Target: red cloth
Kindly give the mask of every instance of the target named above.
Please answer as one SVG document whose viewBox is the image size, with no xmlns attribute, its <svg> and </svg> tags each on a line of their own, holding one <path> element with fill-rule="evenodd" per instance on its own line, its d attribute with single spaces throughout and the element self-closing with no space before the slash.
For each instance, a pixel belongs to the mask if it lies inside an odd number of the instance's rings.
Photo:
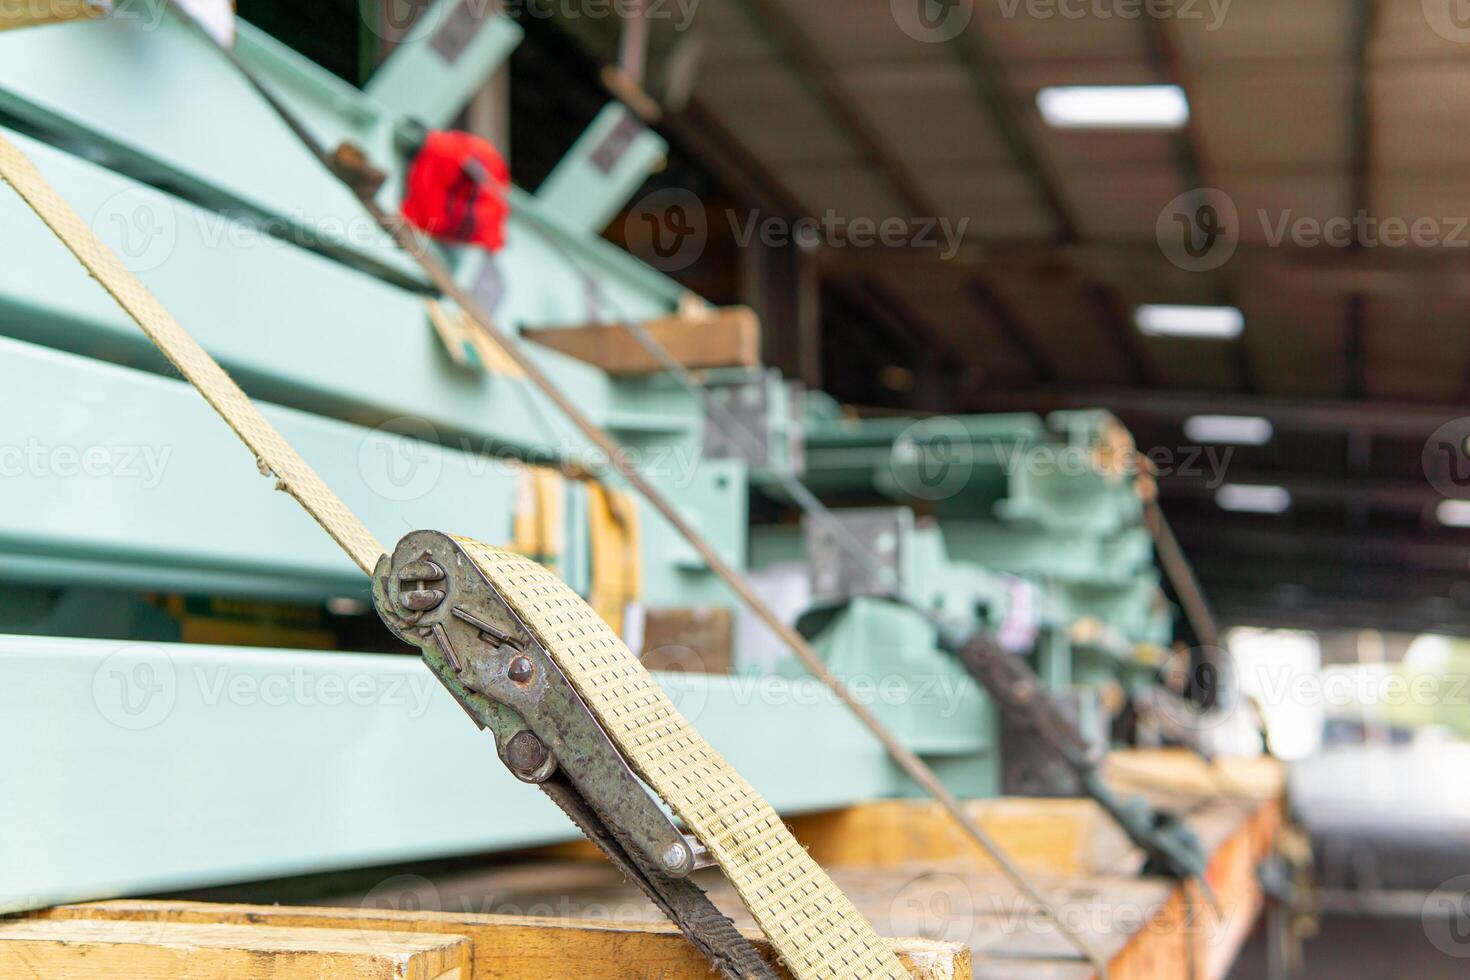
<svg viewBox="0 0 1470 980">
<path fill-rule="evenodd" d="M 409 167 L 402 209 L 403 216 L 417 228 L 434 237 L 462 243 L 477 244 L 495 252 L 504 245 L 506 220 L 510 211 L 506 195 L 510 181 L 508 165 L 493 145 L 479 137 L 459 131 L 431 131 Z"/>
</svg>

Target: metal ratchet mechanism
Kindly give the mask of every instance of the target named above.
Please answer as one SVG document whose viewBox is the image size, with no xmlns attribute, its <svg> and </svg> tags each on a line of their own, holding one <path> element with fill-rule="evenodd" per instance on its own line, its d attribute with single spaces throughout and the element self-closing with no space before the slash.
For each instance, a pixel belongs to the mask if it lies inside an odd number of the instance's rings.
<svg viewBox="0 0 1470 980">
<path fill-rule="evenodd" d="M 989 635 L 977 634 L 959 647 L 959 657 L 970 674 L 982 684 L 1012 720 L 1034 731 L 1075 773 L 1085 793 L 1099 804 L 1147 856 L 1146 873 L 1198 879 L 1208 895 L 1210 890 L 1204 879 L 1207 860 L 1203 847 L 1189 828 L 1172 812 L 1153 809 L 1143 798 L 1119 799 L 1103 780 L 1100 767 L 1104 750 L 1090 746 L 1072 722 L 1063 714 L 1036 674 L 1021 658 L 1005 652 Z"/>
<path fill-rule="evenodd" d="M 456 541 L 437 531 L 416 531 L 401 539 L 392 555 L 381 558 L 373 576 L 374 601 L 381 618 L 396 635 L 420 649 L 428 666 L 480 728 L 491 730 L 500 759 L 518 780 L 539 786 L 607 856 L 675 922 L 721 974 L 729 978 L 775 980 L 777 975 L 688 876 L 711 863 L 702 844 L 676 827 L 632 771 L 588 707 L 536 637 Z"/>
</svg>

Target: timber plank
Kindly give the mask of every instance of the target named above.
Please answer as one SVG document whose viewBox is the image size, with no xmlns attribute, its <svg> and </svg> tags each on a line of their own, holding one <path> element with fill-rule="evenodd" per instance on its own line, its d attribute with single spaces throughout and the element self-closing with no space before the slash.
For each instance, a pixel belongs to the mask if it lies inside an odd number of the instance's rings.
<svg viewBox="0 0 1470 980">
<path fill-rule="evenodd" d="M 709 976 L 709 965 L 674 926 L 661 923 L 623 923 L 463 913 L 346 908 L 313 908 L 156 901 L 112 901 L 60 907 L 36 913 L 36 918 L 65 921 L 92 920 L 140 923 L 212 923 L 251 924 L 310 936 L 316 931 L 360 930 L 359 935 L 402 934 L 465 936 L 473 944 L 465 980 L 575 980 L 646 980 L 650 976 L 673 980 L 703 980 Z M 971 952 L 964 945 L 924 939 L 890 941 L 900 961 L 919 980 L 970 980 Z M 774 958 L 768 942 L 754 931 L 748 933 L 764 957 Z"/>
<path fill-rule="evenodd" d="M 1283 763 L 1270 757 L 1248 758 L 1221 757 L 1210 763 L 1186 749 L 1131 749 L 1109 751 L 1104 762 L 1104 772 L 1109 784 L 1122 791 L 1145 791 L 1199 797 L 1223 795 L 1266 799 L 1279 797 L 1284 793 L 1286 777 Z"/>
<path fill-rule="evenodd" d="M 944 861 L 965 856 L 981 867 L 994 869 L 994 864 L 937 803 L 925 800 L 885 800 L 837 811 L 800 817 L 788 821 L 793 831 L 818 862 L 828 867 L 889 867 L 919 861 Z M 1131 849 L 1127 839 L 1091 800 L 1003 798 L 965 802 L 965 809 L 1024 869 L 1053 874 L 1078 874 L 1124 869 Z"/>
<path fill-rule="evenodd" d="M 28 918 L 0 922 L 0 976 L 97 980 L 315 980 L 328 976 L 342 980 L 466 980 L 470 942 L 461 936 L 361 930 L 305 930 L 225 924 L 215 921 L 193 924 L 160 921 L 46 920 Z"/>
<path fill-rule="evenodd" d="M 84 0 L 0 0 L 0 31 L 84 19 L 93 19 L 107 16 L 108 5 Z"/>
<path fill-rule="evenodd" d="M 725 367 L 758 367 L 760 362 L 760 323 L 754 312 L 745 306 L 684 312 L 643 322 L 643 326 L 678 363 L 691 370 Z M 624 376 L 646 375 L 666 370 L 665 366 L 644 348 L 624 324 L 593 324 L 588 325 L 528 328 L 522 331 L 524 337 L 598 367 L 611 375 Z"/>
<path fill-rule="evenodd" d="M 1207 877 L 1219 901 L 1218 913 L 1205 902 L 1195 885 L 1182 886 L 1163 878 L 1137 878 L 1132 866 L 1065 874 L 1037 874 L 1038 882 L 1064 910 L 1067 922 L 1109 958 L 1112 980 L 1219 980 L 1238 953 L 1262 906 L 1255 865 L 1270 851 L 1282 818 L 1281 800 L 1215 796 L 1188 799 L 1181 809 L 1211 855 Z M 969 855 L 939 857 L 923 833 L 908 835 L 901 827 L 884 842 L 880 866 L 831 868 L 832 878 L 883 935 L 918 935 L 966 944 L 975 954 L 973 972 L 978 980 L 1085 980 L 1094 974 L 1054 924 L 1040 916 L 1002 876 Z M 472 904 L 492 895 L 502 909 L 542 905 L 573 915 L 592 909 L 614 909 L 628 919 L 659 914 L 603 865 L 570 862 L 551 866 L 563 870 L 547 880 L 545 865 L 518 870 L 499 869 L 436 882 L 442 900 Z M 747 924 L 734 892 L 718 875 L 700 879 L 715 903 L 732 914 L 738 924 Z M 884 821 L 859 821 L 853 825 L 886 828 L 893 813 L 923 813 L 917 809 L 895 810 L 883 801 Z M 904 862 L 896 841 L 917 841 L 918 860 Z"/>
</svg>

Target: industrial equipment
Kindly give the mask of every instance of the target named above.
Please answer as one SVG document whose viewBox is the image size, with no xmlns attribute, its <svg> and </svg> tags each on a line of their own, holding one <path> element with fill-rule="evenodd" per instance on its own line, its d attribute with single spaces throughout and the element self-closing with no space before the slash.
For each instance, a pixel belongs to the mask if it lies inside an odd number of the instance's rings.
<svg viewBox="0 0 1470 980">
<path fill-rule="evenodd" d="M 401 45 L 365 92 L 341 82 L 245 23 L 227 60 L 214 40 L 152 1 L 126 16 L 0 34 L 0 172 L 21 194 L 0 194 L 7 260 L 0 264 L 1 464 L 18 458 L 1 512 L 0 735 L 43 738 L 44 750 L 7 768 L 0 837 L 28 845 L 0 851 L 0 910 L 555 843 L 585 833 L 727 977 L 776 975 L 688 877 L 717 863 L 795 975 L 901 976 L 896 959 L 776 816 L 931 793 L 1099 969 L 1105 962 L 964 812 L 958 800 L 1025 792 L 1093 796 L 1149 854 L 1149 873 L 1201 875 L 1206 858 L 1185 829 L 1157 811 L 1119 804 L 1096 769 L 1114 713 L 1153 686 L 1172 633 L 1122 429 L 1104 414 L 850 421 L 836 404 L 760 364 L 749 311 L 718 311 L 595 236 L 662 156 L 662 140 L 619 105 L 609 105 L 535 197 L 515 188 L 503 251 L 427 244 L 391 220 L 409 146 L 451 118 L 518 41 L 509 17 L 466 17 L 467 3 L 439 0 L 431 30 Z M 723 610 L 725 668 L 649 676 L 638 661 L 684 641 L 693 610 Z M 752 680 L 816 678 L 839 698 L 801 705 L 750 697 Z M 242 471 L 219 423 L 173 371 L 180 370 L 256 454 L 260 477 Z M 795 478 L 829 504 L 751 527 L 752 495 L 762 513 L 790 506 Z M 697 330 L 710 372 L 691 387 L 675 347 Z M 493 735 L 505 772 L 490 772 L 455 706 Z M 443 691 L 372 629 L 372 610 L 427 663 Z M 297 499 L 344 551 L 329 542 L 261 478 Z M 434 792 L 401 793 L 404 784 L 455 788 L 454 819 Z M 1038 738 L 1065 763 L 1059 784 L 1035 753 Z M 104 782 L 57 779 L 82 765 Z M 886 693 L 872 702 L 855 693 L 868 681 Z M 825 765 L 794 765 L 796 744 Z"/>
</svg>

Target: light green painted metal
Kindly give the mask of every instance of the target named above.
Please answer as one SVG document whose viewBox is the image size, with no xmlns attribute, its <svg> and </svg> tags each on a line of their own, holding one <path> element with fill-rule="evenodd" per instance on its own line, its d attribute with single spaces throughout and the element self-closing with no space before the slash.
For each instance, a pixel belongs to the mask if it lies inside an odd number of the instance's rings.
<svg viewBox="0 0 1470 980">
<path fill-rule="evenodd" d="M 421 13 L 385 63 L 379 67 L 365 87 L 366 94 L 397 115 L 421 122 L 431 128 L 447 127 L 521 41 L 525 31 L 510 18 L 495 14 L 492 4 L 451 0 L 440 0 Z M 383 30 L 387 25 L 371 24 L 368 28 Z"/>
<path fill-rule="evenodd" d="M 551 403 L 524 382 L 452 367 L 429 323 L 424 298 L 275 239 L 23 137 L 10 133 L 81 215 L 94 217 L 98 235 L 129 259 L 140 277 L 252 394 L 336 418 L 375 425 L 406 415 L 451 440 L 468 439 L 474 448 L 503 447 L 531 455 L 573 456 L 589 446 Z M 0 333 L 168 373 L 151 344 L 13 193 L 0 194 L 0 219 L 8 231 L 0 247 Z M 590 366 L 530 344 L 528 351 L 600 422 L 620 427 L 633 415 L 661 420 L 657 441 L 694 447 L 701 416 L 692 399 L 672 386 L 620 385 Z M 540 238 L 525 236 L 510 243 L 502 259 L 505 270 L 538 269 L 538 274 L 507 281 L 503 312 L 572 321 L 582 314 L 579 279 Z M 162 229 L 159 239 L 128 238 L 139 227 Z"/>
<path fill-rule="evenodd" d="M 360 228 L 342 247 L 407 279 L 420 279 L 415 268 L 370 221 L 355 197 L 320 165 L 208 40 L 165 13 L 159 0 L 127 4 L 127 15 L 0 35 L 0 108 L 36 127 L 78 142 L 89 155 L 98 155 L 190 193 L 251 214 L 273 216 L 318 237 L 332 239 L 329 221 L 354 221 Z"/>
<path fill-rule="evenodd" d="M 600 233 L 620 211 L 665 157 L 668 147 L 666 142 L 620 102 L 609 102 L 562 158 L 537 191 L 536 197 L 546 210 L 558 216 L 567 225 L 590 235 Z"/>
<path fill-rule="evenodd" d="M 1107 536 L 1071 534 L 993 521 L 957 519 L 945 519 L 942 524 L 949 546 L 958 554 L 974 556 L 988 567 L 1014 574 L 1043 577 L 1059 581 L 1095 584 L 1127 584 L 1152 567 L 1152 546 L 1147 531 L 1140 526 Z"/>
<path fill-rule="evenodd" d="M 22 342 L 0 339 L 0 362 L 6 365 L 6 384 L 0 387 L 0 471 L 8 505 L 0 509 L 0 577 L 28 584 L 129 584 L 142 588 L 318 600 L 329 596 L 365 594 L 362 575 L 300 509 L 255 470 L 249 454 L 188 384 Z M 267 404 L 266 413 L 385 545 L 415 527 L 443 528 L 491 542 L 511 541 L 517 468 L 486 457 Z M 722 554 L 739 568 L 745 561 L 746 488 L 743 471 L 736 463 L 697 463 L 651 476 L 671 487 L 687 514 L 702 524 Z M 640 504 L 646 596 L 650 603 L 678 605 L 723 600 L 724 592 L 669 525 L 649 507 Z M 569 508 L 567 539 L 573 566 L 585 576 L 587 539 L 579 509 Z"/>
<path fill-rule="evenodd" d="M 0 910 L 451 856 L 575 839 L 577 831 L 538 793 L 528 791 L 492 758 L 494 749 L 416 657 L 0 636 L 0 741 L 27 750 L 10 752 L 0 776 Z M 894 792 L 899 783 L 881 749 L 839 705 L 816 704 L 794 709 L 789 695 L 723 676 L 659 675 L 665 689 L 702 732 L 776 807 L 787 813 L 836 807 Z M 794 750 L 821 765 L 791 765 Z"/>
<path fill-rule="evenodd" d="M 480 450 L 596 465 L 586 443 L 548 402 L 523 382 L 450 367 L 427 322 L 422 296 L 303 249 L 253 232 L 249 227 L 37 142 L 17 137 L 49 178 L 253 395 L 326 419 L 400 432 L 450 448 L 443 458 L 473 461 Z M 41 50 L 0 65 L 0 93 L 33 125 L 107 151 L 106 160 L 196 191 L 201 199 L 241 201 L 251 213 L 289 213 L 298 201 L 314 201 L 335 217 L 363 218 L 357 204 L 318 193 L 337 184 L 313 161 L 297 169 L 264 167 L 254 155 L 226 162 L 199 147 L 210 127 L 192 121 L 204 101 L 212 120 L 230 120 L 229 140 L 242 140 L 253 154 L 295 160 L 296 143 L 223 60 L 171 19 L 145 23 L 123 19 L 96 33 L 85 24 L 26 34 L 47 39 Z M 586 283 L 596 282 L 595 306 L 645 316 L 665 311 L 681 290 L 607 243 L 596 241 L 517 190 L 507 248 L 492 260 L 476 249 L 451 254 L 462 277 L 477 278 L 492 261 L 503 286 L 495 314 L 505 325 L 578 322 L 594 311 Z M 641 454 L 737 565 L 743 560 L 744 473 L 735 463 L 706 464 L 698 457 L 702 417 L 689 395 L 668 384 L 614 381 L 582 362 L 534 347 L 530 352 L 563 389 L 576 392 L 584 410 Z M 13 195 L 4 194 L 0 206 L 7 232 L 0 281 L 0 333 L 168 375 L 152 347 Z M 331 557 L 302 561 L 285 547 L 270 548 L 286 566 L 264 573 L 198 528 L 197 551 L 160 556 L 143 541 L 148 529 L 101 557 L 70 545 L 63 530 L 43 522 L 28 529 L 6 557 L 15 573 L 59 580 L 271 594 L 341 592 L 345 565 Z M 328 146 L 349 138 L 361 143 L 392 171 L 400 117 L 373 98 L 331 76 L 244 24 L 237 49 Z M 692 551 L 649 514 L 644 566 L 650 601 L 674 604 L 723 599 Z M 49 83 L 35 59 L 88 67 L 91 54 L 132 63 L 117 85 Z M 506 494 L 478 492 L 469 480 L 458 495 L 508 527 Z M 154 60 L 196 68 L 191 85 L 169 84 L 171 70 L 147 71 Z M 440 96 L 461 101 L 473 86 L 472 74 L 460 74 L 456 94 Z M 387 541 L 410 524 L 400 512 L 382 534 Z M 134 380 L 121 373 L 116 399 L 127 403 Z M 572 527 L 567 538 L 585 549 L 585 528 Z M 166 232 L 134 243 L 127 237 L 140 229 Z M 585 564 L 572 555 L 570 574 L 585 577 Z M 487 529 L 475 533 L 492 540 L 508 539 Z M 482 69 L 497 57 L 480 51 Z M 107 90 L 100 104 L 87 94 Z M 392 442 L 387 430 L 369 437 Z"/>
<path fill-rule="evenodd" d="M 877 491 L 903 503 L 919 501 L 939 516 L 996 519 L 1085 535 L 1111 534 L 1139 524 L 1142 507 L 1129 481 L 1097 471 L 1091 455 L 1111 417 L 1105 412 L 1058 412 L 1044 419 L 1033 415 L 988 415 L 910 419 L 896 418 L 846 419 L 835 413 L 826 396 L 812 395 L 805 425 L 806 483 L 818 492 Z"/>
<path fill-rule="evenodd" d="M 948 569 L 968 564 L 1033 580 L 1044 590 L 1050 627 L 1064 634 L 1078 619 L 1096 619 L 1106 627 L 1111 641 L 1093 647 L 1110 649 L 1115 663 L 1128 664 L 1137 645 L 1165 646 L 1172 637 L 1172 616 L 1160 590 L 1150 536 L 1142 524 L 1142 504 L 1129 479 L 1100 470 L 1094 456 L 1115 421 L 1105 411 L 1063 412 L 1046 417 L 1010 415 L 924 419 L 844 419 L 830 400 L 818 395 L 810 401 L 806 418 L 807 484 L 832 499 L 879 492 L 901 502 L 917 504 L 937 516 L 947 553 L 962 561 L 949 565 L 933 562 L 927 567 Z M 1071 675 L 1071 666 L 1060 663 L 1060 649 L 1046 651 L 1047 671 L 1057 678 Z M 752 474 L 758 486 L 767 475 Z"/>
<path fill-rule="evenodd" d="M 938 649 L 934 627 L 918 612 L 886 601 L 860 598 L 853 600 L 825 631 L 815 637 L 813 645 L 829 667 L 866 703 L 903 742 L 931 763 L 941 765 L 948 787 L 960 796 L 985 797 L 997 795 L 1000 781 L 997 718 L 993 703 L 955 658 Z M 817 683 L 793 663 L 787 675 L 804 679 L 816 691 Z M 907 787 L 911 795 L 919 795 L 918 787 Z"/>
</svg>

